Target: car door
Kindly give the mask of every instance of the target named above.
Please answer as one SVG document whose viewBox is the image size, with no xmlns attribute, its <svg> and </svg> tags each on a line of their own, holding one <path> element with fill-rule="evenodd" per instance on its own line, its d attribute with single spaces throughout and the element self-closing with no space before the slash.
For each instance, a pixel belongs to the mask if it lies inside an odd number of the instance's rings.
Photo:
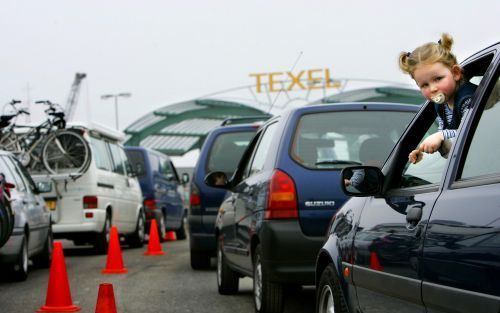
<svg viewBox="0 0 500 313">
<path fill-rule="evenodd" d="M 500 102 L 499 59 L 496 55 L 496 61 L 490 66 L 477 90 L 481 96 L 476 99 L 470 119 L 458 138 L 454 153 L 454 160 L 441 195 L 435 205 L 428 224 L 423 252 L 423 284 L 422 288 L 423 300 L 429 312 L 500 312 L 500 160 L 499 156 L 500 152 Z M 494 54 L 490 53 L 483 57 L 492 59 Z"/>
<path fill-rule="evenodd" d="M 432 208 L 439 194 L 442 178 L 447 160 L 438 153 L 427 155 L 417 164 L 408 164 L 408 154 L 423 139 L 437 130 L 434 107 L 427 103 L 424 108 L 406 131 L 398 145 L 389 158 L 383 170 L 386 174 L 385 191 L 382 197 L 368 197 L 359 221 L 354 239 L 353 280 L 356 287 L 359 305 L 364 313 L 375 312 L 425 312 L 421 296 L 421 256 L 425 225 L 431 213 Z"/>
<path fill-rule="evenodd" d="M 236 262 L 243 268 L 251 272 L 252 271 L 251 246 L 251 241 L 252 235 L 255 231 L 257 220 L 263 220 L 256 215 L 264 214 L 263 210 L 266 205 L 266 201 L 265 194 L 267 193 L 268 179 L 271 175 L 272 169 L 265 169 L 265 164 L 267 160 L 273 139 L 277 130 L 278 123 L 272 123 L 259 132 L 258 140 L 255 145 L 252 145 L 251 156 L 248 163 L 244 166 L 245 170 L 244 176 L 236 188 L 233 201 L 235 210 L 234 216 L 235 234 L 235 241 L 238 253 Z"/>
</svg>

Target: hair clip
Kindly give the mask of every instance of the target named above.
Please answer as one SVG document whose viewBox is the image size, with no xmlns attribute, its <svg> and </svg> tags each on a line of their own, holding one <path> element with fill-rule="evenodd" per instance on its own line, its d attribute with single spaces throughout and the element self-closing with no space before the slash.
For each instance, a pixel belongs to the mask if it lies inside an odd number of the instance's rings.
<svg viewBox="0 0 500 313">
<path fill-rule="evenodd" d="M 411 56 L 411 52 L 407 52 L 406 56 L 409 58 Z"/>
<path fill-rule="evenodd" d="M 438 41 L 439 46 L 440 45 L 442 44 L 441 39 L 438 40 Z"/>
</svg>

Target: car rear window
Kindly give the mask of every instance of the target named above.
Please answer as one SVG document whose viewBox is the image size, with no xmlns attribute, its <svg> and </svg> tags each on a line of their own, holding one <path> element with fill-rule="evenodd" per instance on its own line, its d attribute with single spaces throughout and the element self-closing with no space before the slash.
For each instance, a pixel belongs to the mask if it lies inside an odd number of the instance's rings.
<svg viewBox="0 0 500 313">
<path fill-rule="evenodd" d="M 235 170 L 239 161 L 255 132 L 253 131 L 240 131 L 242 132 L 224 133 L 220 134 L 215 140 L 209 153 L 206 169 L 207 172 L 220 171 L 225 172 L 229 178 Z"/>
<path fill-rule="evenodd" d="M 138 177 L 143 177 L 145 174 L 145 170 L 144 157 L 142 152 L 140 151 L 130 150 L 126 150 L 126 153 L 129 160 L 133 169 L 134 169 Z"/>
<path fill-rule="evenodd" d="M 303 115 L 298 124 L 294 137 L 291 150 L 291 157 L 298 163 L 305 167 L 314 169 L 331 168 L 341 168 L 352 165 L 364 165 L 381 166 L 384 162 L 410 121 L 414 116 L 416 112 L 382 111 L 339 111 L 335 112 L 323 112 Z"/>
</svg>

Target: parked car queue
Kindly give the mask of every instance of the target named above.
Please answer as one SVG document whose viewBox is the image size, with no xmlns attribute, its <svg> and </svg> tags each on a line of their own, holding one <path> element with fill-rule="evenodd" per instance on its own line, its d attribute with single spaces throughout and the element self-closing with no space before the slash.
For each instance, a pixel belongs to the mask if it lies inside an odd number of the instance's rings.
<svg viewBox="0 0 500 313">
<path fill-rule="evenodd" d="M 496 157 L 498 147 L 492 134 L 499 133 L 496 111 L 500 97 L 499 77 L 500 45 L 496 44 L 475 54 L 463 63 L 465 79 L 478 86 L 473 98 L 473 109 L 462 124 L 455 142 L 446 142 L 449 152 L 445 158 L 438 154 L 426 155 L 423 161 L 415 165 L 409 165 L 408 155 L 423 138 L 437 130 L 436 113 L 432 103 L 425 103 L 414 118 L 383 118 L 391 115 L 387 111 L 375 118 L 377 109 L 384 112 L 374 104 L 336 104 L 337 112 L 325 113 L 325 121 L 314 121 L 313 115 L 327 108 L 322 106 L 295 109 L 269 121 L 254 135 L 233 174 L 217 171 L 206 174 L 205 183 L 212 188 L 228 189 L 227 193 L 218 210 L 212 239 L 217 240 L 217 279 L 219 294 L 237 293 L 239 277 L 253 277 L 253 294 L 256 312 L 283 312 L 283 289 L 313 283 L 317 292 L 317 312 L 500 312 L 500 288 L 496 277 L 500 277 L 500 260 L 498 194 L 500 166 Z M 359 144 L 375 139 L 392 139 L 378 165 L 361 157 Z M 373 119 L 362 122 L 340 117 L 343 110 L 356 108 L 360 111 L 371 111 Z M 358 147 L 348 139 L 347 126 L 381 128 L 381 133 L 357 133 Z M 364 182 L 355 188 L 347 183 L 357 171 L 365 177 Z M 345 132 L 335 130 L 336 124 L 345 125 Z M 389 127 L 399 123 L 403 126 L 395 131 Z M 378 143 L 370 148 L 375 151 L 384 144 Z M 307 134 L 308 129 L 318 128 L 315 134 Z"/>
<path fill-rule="evenodd" d="M 68 128 L 81 134 L 89 147 L 91 159 L 90 164 L 84 173 L 74 173 L 71 168 L 60 168 L 61 174 L 53 175 L 44 171 L 28 172 L 12 153 L 0 151 L 0 172 L 6 187 L 6 198 L 2 212 L 13 211 L 11 234 L 6 234 L 3 246 L 0 246 L 0 263 L 9 269 L 14 280 L 26 280 L 28 273 L 29 258 L 36 265 L 48 267 L 50 263 L 53 238 L 63 238 L 72 240 L 75 245 L 92 244 L 98 254 L 106 253 L 111 225 L 117 226 L 120 236 L 124 237 L 131 247 L 142 247 L 151 219 L 156 218 L 164 222 L 159 224 L 159 231 L 163 240 L 166 230 L 177 230 L 178 239 L 185 239 L 184 224 L 185 211 L 183 199 L 183 185 L 172 162 L 166 155 L 142 148 L 130 148 L 135 154 L 127 156 L 122 144 L 123 134 L 95 124 L 72 123 Z M 9 230 L 2 221 L 2 233 Z M 2 214 L 2 220 L 8 215 Z"/>
</svg>

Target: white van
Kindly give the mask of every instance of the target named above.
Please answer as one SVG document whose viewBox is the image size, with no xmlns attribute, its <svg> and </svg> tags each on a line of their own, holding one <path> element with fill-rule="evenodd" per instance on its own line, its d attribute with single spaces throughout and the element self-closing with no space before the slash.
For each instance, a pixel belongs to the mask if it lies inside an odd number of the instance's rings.
<svg viewBox="0 0 500 313">
<path fill-rule="evenodd" d="M 123 133 L 94 123 L 68 123 L 67 128 L 79 131 L 90 145 L 91 159 L 88 169 L 82 174 L 71 173 L 63 174 L 50 174 L 46 172 L 32 173 L 32 177 L 36 182 L 52 214 L 54 237 L 73 240 L 76 245 L 93 244 L 99 253 L 106 253 L 110 230 L 111 226 L 116 226 L 120 235 L 125 237 L 130 245 L 136 247 L 142 247 L 145 234 L 145 217 L 142 202 L 142 195 L 139 183 L 132 170 L 121 143 L 124 138 Z"/>
</svg>

